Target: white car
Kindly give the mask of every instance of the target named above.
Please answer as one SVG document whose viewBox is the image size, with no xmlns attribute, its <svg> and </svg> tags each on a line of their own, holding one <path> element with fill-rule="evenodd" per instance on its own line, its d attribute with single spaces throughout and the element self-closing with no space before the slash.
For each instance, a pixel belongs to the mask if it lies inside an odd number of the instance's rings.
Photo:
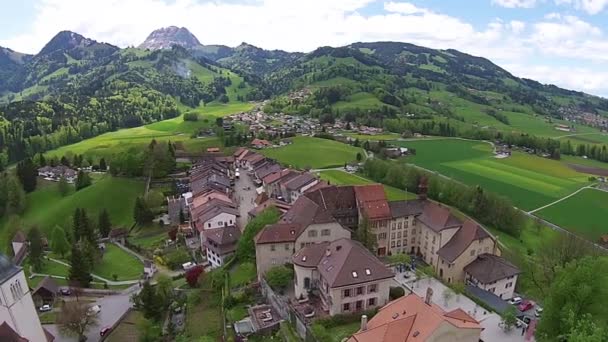
<svg viewBox="0 0 608 342">
<path fill-rule="evenodd" d="M 192 262 L 188 262 L 183 264 L 182 265 L 183 269 L 186 271 L 190 270 L 191 269 L 196 266 L 196 264 Z"/>
<path fill-rule="evenodd" d="M 88 311 L 88 313 L 90 316 L 99 314 L 101 310 L 101 307 L 99 305 L 95 305 L 91 307 L 90 307 Z"/>
<path fill-rule="evenodd" d="M 40 313 L 41 312 L 47 312 L 52 310 L 52 307 L 48 304 L 46 304 L 42 306 L 39 308 Z"/>
<path fill-rule="evenodd" d="M 509 303 L 513 305 L 517 305 L 521 303 L 522 302 L 522 298 L 520 297 L 513 297 L 513 298 L 509 300 Z"/>
</svg>

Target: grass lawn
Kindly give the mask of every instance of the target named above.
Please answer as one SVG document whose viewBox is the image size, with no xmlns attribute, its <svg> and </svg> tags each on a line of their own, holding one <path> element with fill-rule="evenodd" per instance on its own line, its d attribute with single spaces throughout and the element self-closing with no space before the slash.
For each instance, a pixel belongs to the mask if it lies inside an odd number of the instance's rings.
<svg viewBox="0 0 608 342">
<path fill-rule="evenodd" d="M 227 311 L 227 317 L 229 321 L 234 322 L 244 319 L 248 314 L 247 307 L 246 309 L 244 305 L 237 305 Z"/>
<path fill-rule="evenodd" d="M 54 324 L 56 319 L 57 313 L 58 312 L 48 311 L 50 312 L 39 313 L 39 317 L 41 325 L 42 324 Z"/>
<path fill-rule="evenodd" d="M 237 288 L 245 285 L 255 280 L 257 275 L 256 268 L 254 264 L 249 262 L 238 264 L 238 265 L 230 270 L 230 284 L 232 288 Z"/>
<path fill-rule="evenodd" d="M 139 230 L 132 232 L 129 238 L 129 242 L 133 244 L 137 245 L 144 249 L 148 250 L 152 250 L 156 248 L 161 246 L 168 237 L 167 233 L 167 229 L 162 227 L 157 224 L 151 226 L 141 227 L 136 228 Z"/>
<path fill-rule="evenodd" d="M 608 226 L 605 219 L 608 208 L 608 192 L 594 189 L 586 189 L 565 200 L 535 213 L 540 217 L 555 224 L 567 229 L 592 241 L 596 242 L 602 234 L 608 234 Z"/>
<path fill-rule="evenodd" d="M 219 340 L 223 332 L 222 330 L 223 324 L 219 304 L 220 296 L 216 293 L 203 293 L 201 302 L 198 304 L 188 309 L 186 318 L 184 335 L 193 338 L 199 338 L 202 336 L 208 336 L 213 338 L 213 340 Z"/>
<path fill-rule="evenodd" d="M 534 209 L 551 202 L 575 191 L 588 183 L 588 175 L 575 171 L 562 162 L 516 152 L 511 157 L 503 159 L 496 159 L 491 152 L 492 148 L 489 144 L 477 141 L 469 141 L 457 139 L 437 139 L 439 140 L 396 141 L 398 145 L 416 149 L 416 155 L 407 157 L 406 161 L 437 172 L 470 185 L 479 185 L 490 191 L 510 198 L 516 206 L 528 210 Z"/>
<path fill-rule="evenodd" d="M 327 181 L 333 185 L 356 185 L 373 184 L 377 182 L 362 177 L 358 175 L 338 170 L 328 170 L 319 172 L 320 178 Z M 397 188 L 395 188 L 384 184 L 385 193 L 389 201 L 395 201 L 399 200 L 412 199 L 416 198 L 416 195 Z"/>
<path fill-rule="evenodd" d="M 103 177 L 95 181 L 92 185 L 77 192 L 73 192 L 63 198 L 57 189 L 57 183 L 48 184 L 27 195 L 26 200 L 27 208 L 21 217 L 24 227 L 28 228 L 33 225 L 37 225 L 45 236 L 50 237 L 52 230 L 56 225 L 60 225 L 68 232 L 72 226 L 72 216 L 76 208 L 85 208 L 91 221 L 97 222 L 98 213 L 104 208 L 108 210 L 113 226 L 130 227 L 133 223 L 133 209 L 135 198 L 144 192 L 144 182 L 139 180 L 104 175 Z M 0 223 L 0 232 L 1 246 L 7 246 L 5 242 L 6 238 L 5 230 L 6 217 Z"/>
<path fill-rule="evenodd" d="M 330 328 L 326 329 L 331 336 L 331 340 L 322 342 L 341 342 L 343 339 L 348 337 L 359 330 L 360 326 L 360 322 L 355 322 L 347 323 Z M 313 327 L 315 325 L 321 323 L 313 323 Z"/>
<path fill-rule="evenodd" d="M 331 140 L 312 137 L 299 136 L 293 138 L 293 143 L 289 145 L 277 148 L 272 148 L 261 150 L 261 153 L 270 158 L 275 159 L 284 164 L 299 168 L 326 168 L 342 166 L 346 163 L 356 160 L 357 153 L 365 155 L 362 149 Z"/>
<path fill-rule="evenodd" d="M 108 243 L 103 257 L 101 262 L 94 268 L 93 273 L 109 280 L 114 280 L 113 275 L 114 274 L 118 275 L 117 281 L 128 280 L 135 280 L 139 278 L 143 272 L 143 264 L 136 258 L 113 244 Z"/>
<path fill-rule="evenodd" d="M 387 133 L 375 135 L 371 135 L 352 133 L 344 133 L 344 135 L 363 141 L 367 140 L 372 141 L 391 140 L 395 140 L 399 138 L 400 138 L 399 134 L 393 133 Z"/>
<path fill-rule="evenodd" d="M 394 106 L 381 102 L 377 97 L 370 93 L 364 92 L 359 92 L 352 95 L 350 95 L 346 101 L 339 101 L 332 105 L 332 109 L 345 110 L 351 108 L 357 108 L 361 110 L 368 110 L 377 109 L 383 106 L 394 107 Z"/>
<path fill-rule="evenodd" d="M 139 341 L 139 330 L 137 327 L 140 321 L 144 319 L 142 313 L 138 311 L 132 310 L 119 323 L 116 327 L 107 338 L 106 341 L 111 342 L 124 342 Z"/>
</svg>

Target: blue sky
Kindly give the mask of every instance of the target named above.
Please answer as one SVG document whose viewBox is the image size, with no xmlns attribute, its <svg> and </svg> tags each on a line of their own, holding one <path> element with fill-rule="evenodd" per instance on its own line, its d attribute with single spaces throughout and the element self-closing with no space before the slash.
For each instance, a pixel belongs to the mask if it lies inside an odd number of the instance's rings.
<svg viewBox="0 0 608 342">
<path fill-rule="evenodd" d="M 65 29 L 75 31 L 87 37 L 124 47 L 141 43 L 151 31 L 157 28 L 172 25 L 188 27 L 204 44 L 218 43 L 234 46 L 244 41 L 264 48 L 281 49 L 292 51 L 309 51 L 323 45 L 338 46 L 358 41 L 374 41 L 383 40 L 402 41 L 440 49 L 454 48 L 464 52 L 488 58 L 516 75 L 608 97 L 608 0 L 412 0 L 408 1 L 354 0 L 102 0 L 21 0 L 17 1 L 4 1 L 0 15 L 0 45 L 22 52 L 37 53 L 56 32 Z"/>
</svg>

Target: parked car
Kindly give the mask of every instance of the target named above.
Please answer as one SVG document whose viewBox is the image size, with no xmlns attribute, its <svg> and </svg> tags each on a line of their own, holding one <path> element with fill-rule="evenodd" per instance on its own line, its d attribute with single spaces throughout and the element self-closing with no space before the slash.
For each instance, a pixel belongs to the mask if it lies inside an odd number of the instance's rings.
<svg viewBox="0 0 608 342">
<path fill-rule="evenodd" d="M 518 305 L 518 310 L 522 312 L 528 311 L 534 307 L 534 303 L 532 301 L 526 300 L 525 300 Z"/>
<path fill-rule="evenodd" d="M 96 315 L 100 313 L 101 309 L 102 308 L 98 305 L 94 305 L 89 308 L 88 313 L 90 315 Z"/>
<path fill-rule="evenodd" d="M 513 298 L 509 300 L 509 303 L 513 305 L 517 305 L 521 303 L 522 302 L 522 298 L 520 297 L 513 297 Z"/>
<path fill-rule="evenodd" d="M 71 289 L 62 288 L 61 290 L 60 288 L 60 294 L 66 296 L 68 296 L 72 294 L 72 293 Z"/>
<path fill-rule="evenodd" d="M 183 264 L 182 265 L 183 269 L 186 271 L 187 271 L 195 267 L 196 265 L 195 263 L 191 262 L 187 262 Z"/>
<path fill-rule="evenodd" d="M 100 330 L 100 336 L 104 336 L 108 334 L 111 331 L 111 327 L 105 327 Z"/>
<path fill-rule="evenodd" d="M 542 315 L 543 309 L 542 307 L 537 307 L 535 311 L 535 315 L 536 317 L 540 317 Z"/>
<path fill-rule="evenodd" d="M 47 304 L 44 305 L 39 308 L 40 313 L 41 312 L 47 312 L 52 310 L 52 309 L 51 305 Z"/>
</svg>

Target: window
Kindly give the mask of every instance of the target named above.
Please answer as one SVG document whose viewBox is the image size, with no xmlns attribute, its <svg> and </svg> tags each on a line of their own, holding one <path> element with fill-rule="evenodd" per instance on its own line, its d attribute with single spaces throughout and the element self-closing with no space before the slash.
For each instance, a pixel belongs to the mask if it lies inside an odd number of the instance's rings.
<svg viewBox="0 0 608 342">
<path fill-rule="evenodd" d="M 317 237 L 317 231 L 315 230 L 309 230 L 308 235 L 308 237 L 315 238 L 313 237 Z"/>
<path fill-rule="evenodd" d="M 400 247 L 401 245 L 401 240 L 397 240 L 397 247 Z"/>
<path fill-rule="evenodd" d="M 493 293 L 495 293 L 495 288 L 491 288 L 489 291 Z"/>
<path fill-rule="evenodd" d="M 391 248 L 394 248 L 395 246 L 395 241 L 391 241 Z"/>
<path fill-rule="evenodd" d="M 356 290 L 356 295 L 363 295 L 364 293 L 364 288 L 362 287 L 357 287 Z"/>
<path fill-rule="evenodd" d="M 411 239 L 411 243 L 414 244 L 415 243 L 415 239 L 413 236 Z"/>
<path fill-rule="evenodd" d="M 284 248 L 287 252 L 290 248 L 290 245 L 289 244 L 285 244 L 284 247 Z"/>
<path fill-rule="evenodd" d="M 301 247 L 299 248 L 304 248 L 305 247 L 305 243 L 301 243 Z"/>
<path fill-rule="evenodd" d="M 395 239 L 395 233 L 391 233 L 391 239 Z"/>
<path fill-rule="evenodd" d="M 377 284 L 372 284 L 368 286 L 368 293 L 373 293 L 377 292 Z"/>
<path fill-rule="evenodd" d="M 512 287 L 512 282 L 510 282 L 506 284 L 505 287 L 505 288 L 509 288 Z"/>
<path fill-rule="evenodd" d="M 401 232 L 398 232 L 397 235 L 397 237 L 399 240 L 402 236 Z"/>
<path fill-rule="evenodd" d="M 343 306 L 343 311 L 346 312 L 350 311 L 350 303 L 344 303 Z"/>
<path fill-rule="evenodd" d="M 376 305 L 376 298 L 369 298 L 368 301 L 368 307 L 371 307 Z"/>
<path fill-rule="evenodd" d="M 363 307 L 363 302 L 364 301 L 360 300 L 356 302 L 355 306 L 355 310 L 361 310 Z"/>
<path fill-rule="evenodd" d="M 396 228 L 396 223 L 393 222 L 392 225 L 392 230 L 395 230 Z"/>
<path fill-rule="evenodd" d="M 434 245 L 436 241 L 436 237 L 434 236 L 433 236 L 432 242 Z"/>
<path fill-rule="evenodd" d="M 346 289 L 344 290 L 343 291 L 343 296 L 344 298 L 351 297 L 351 291 L 350 289 Z"/>
<path fill-rule="evenodd" d="M 381 233 L 378 235 L 378 239 L 383 240 L 385 240 L 387 237 L 387 233 Z"/>
<path fill-rule="evenodd" d="M 412 226 L 416 226 L 416 220 L 413 220 L 412 222 Z"/>
<path fill-rule="evenodd" d="M 211 227 L 211 223 L 208 223 L 208 227 L 210 228 Z"/>
<path fill-rule="evenodd" d="M 406 220 L 404 223 L 404 228 L 408 228 L 409 224 L 409 221 Z"/>
<path fill-rule="evenodd" d="M 224 224 L 224 222 L 223 221 L 219 221 L 219 226 L 223 226 Z"/>
<path fill-rule="evenodd" d="M 271 244 L 270 249 L 271 251 L 275 251 L 276 250 L 276 246 L 273 244 Z"/>
<path fill-rule="evenodd" d="M 470 254 L 471 256 L 475 256 L 476 251 L 474 250 L 475 249 L 471 250 Z"/>
<path fill-rule="evenodd" d="M 404 238 L 403 241 L 403 246 L 406 246 L 407 244 L 407 238 Z"/>
<path fill-rule="evenodd" d="M 398 229 L 402 229 L 402 222 L 399 222 L 398 225 Z"/>
<path fill-rule="evenodd" d="M 407 237 L 408 233 L 408 230 L 404 230 L 403 235 L 405 237 Z"/>
<path fill-rule="evenodd" d="M 323 229 L 321 232 L 321 236 L 329 236 L 330 234 L 330 229 Z"/>
</svg>

